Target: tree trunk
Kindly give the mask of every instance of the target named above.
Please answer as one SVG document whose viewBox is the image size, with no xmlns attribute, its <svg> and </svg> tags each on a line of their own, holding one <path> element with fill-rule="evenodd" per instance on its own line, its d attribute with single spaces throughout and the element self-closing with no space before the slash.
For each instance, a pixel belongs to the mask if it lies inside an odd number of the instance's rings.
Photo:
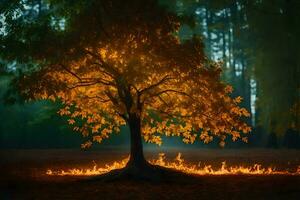
<svg viewBox="0 0 300 200">
<path fill-rule="evenodd" d="M 143 152 L 143 148 L 141 134 L 141 122 L 140 117 L 135 114 L 130 114 L 128 122 L 130 130 L 130 146 L 131 144 L 130 153 L 130 159 L 127 165 L 127 167 L 142 168 L 144 168 L 147 164 L 147 162 L 144 157 Z"/>
<path fill-rule="evenodd" d="M 130 154 L 130 158 L 125 168 L 113 170 L 108 173 L 100 175 L 97 179 L 101 178 L 99 179 L 106 181 L 110 181 L 123 179 L 156 181 L 167 180 L 171 178 L 176 179 L 176 176 L 187 176 L 187 175 L 174 170 L 165 168 L 160 166 L 152 165 L 145 160 L 143 153 L 142 139 L 141 132 L 141 120 L 139 116 L 135 114 L 131 114 L 127 120 L 130 129 L 131 145 Z"/>
</svg>

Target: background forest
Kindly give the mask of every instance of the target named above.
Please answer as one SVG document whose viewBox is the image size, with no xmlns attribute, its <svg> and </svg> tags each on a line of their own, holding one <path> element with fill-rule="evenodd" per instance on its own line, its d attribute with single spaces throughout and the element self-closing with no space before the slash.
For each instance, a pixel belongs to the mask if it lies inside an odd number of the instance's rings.
<svg viewBox="0 0 300 200">
<path fill-rule="evenodd" d="M 207 56 L 213 60 L 223 62 L 223 79 L 234 87 L 233 96 L 243 96 L 243 102 L 242 106 L 251 112 L 251 118 L 247 119 L 253 130 L 248 144 L 229 142 L 225 148 L 250 147 L 289 148 L 300 148 L 300 81 L 299 77 L 300 73 L 300 19 L 300 1 L 296 0 L 160 0 L 161 4 L 180 16 L 182 23 L 179 33 L 181 40 L 189 39 L 195 36 L 202 38 Z M 6 97 L 9 92 L 9 85 L 13 75 L 18 72 L 16 68 L 16 63 L 8 63 L 2 62 L 0 69 L 0 93 L 1 97 L 0 112 L 0 148 L 49 148 L 60 147 L 65 148 L 70 147 L 79 148 L 82 141 L 80 134 L 74 134 L 64 118 L 59 117 L 56 112 L 60 105 L 44 101 L 25 103 L 14 102 Z M 125 126 L 121 131 L 121 135 L 104 142 L 104 145 L 127 145 L 129 136 L 128 130 Z M 164 146 L 180 145 L 185 146 L 178 138 L 169 138 L 165 141 Z M 199 141 L 189 146 L 218 148 L 218 144 L 213 142 L 207 145 Z M 28 7 L 28 12 L 38 12 L 37 6 L 41 0 L 35 0 Z M 65 19 L 57 19 L 52 22 L 60 29 L 64 29 Z M 5 26 L 2 14 L 0 17 L 0 34 L 5 34 Z"/>
</svg>

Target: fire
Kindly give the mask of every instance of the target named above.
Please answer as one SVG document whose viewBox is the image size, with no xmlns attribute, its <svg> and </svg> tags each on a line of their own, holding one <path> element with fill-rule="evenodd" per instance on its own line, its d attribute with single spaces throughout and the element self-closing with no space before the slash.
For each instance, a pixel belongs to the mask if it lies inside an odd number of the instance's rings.
<svg viewBox="0 0 300 200">
<path fill-rule="evenodd" d="M 297 169 L 297 170 L 293 172 L 285 170 L 280 171 L 270 167 L 264 168 L 259 164 L 255 164 L 249 167 L 240 166 L 228 167 L 224 161 L 219 169 L 215 169 L 210 165 L 205 165 L 201 167 L 201 165 L 195 165 L 186 163 L 179 152 L 174 160 L 169 162 L 167 161 L 164 153 L 159 153 L 158 159 L 150 160 L 149 162 L 154 165 L 158 165 L 163 167 L 177 170 L 188 174 L 201 175 L 300 175 L 300 164 Z M 103 167 L 98 167 L 95 163 L 93 168 L 87 169 L 81 169 L 75 168 L 67 170 L 54 171 L 49 169 L 46 172 L 47 175 L 66 176 L 91 176 L 104 174 L 110 171 L 115 169 L 119 169 L 125 167 L 130 157 L 128 157 L 120 161 L 116 161 L 109 165 L 107 164 Z"/>
<path fill-rule="evenodd" d="M 156 160 L 151 161 L 151 163 L 157 165 L 172 169 L 177 169 L 175 170 L 181 171 L 185 173 L 199 175 L 236 175 L 240 174 L 249 175 L 276 175 L 274 174 L 281 175 L 300 175 L 300 166 L 298 166 L 298 168 L 296 172 L 283 171 L 278 171 L 271 167 L 265 168 L 258 164 L 254 164 L 254 165 L 249 167 L 239 166 L 229 167 L 226 165 L 226 161 L 224 161 L 219 169 L 215 169 L 210 165 L 205 165 L 202 167 L 199 165 L 192 165 L 185 163 L 183 158 L 181 157 L 181 153 L 178 153 L 178 154 L 174 160 L 174 161 L 170 162 L 166 162 L 165 159 L 165 154 L 161 153 L 160 155 L 159 153 L 159 158 Z"/>
<path fill-rule="evenodd" d="M 94 164 L 93 168 L 89 169 L 79 169 L 75 168 L 67 170 L 68 171 L 63 170 L 59 171 L 47 170 L 46 174 L 48 175 L 52 175 L 67 176 L 65 175 L 74 176 L 88 176 L 99 175 L 107 173 L 112 170 L 117 169 L 119 169 L 125 167 L 129 159 L 129 157 L 120 161 L 116 161 L 110 165 L 107 164 L 103 167 L 98 167 L 96 166 L 98 165 Z"/>
</svg>

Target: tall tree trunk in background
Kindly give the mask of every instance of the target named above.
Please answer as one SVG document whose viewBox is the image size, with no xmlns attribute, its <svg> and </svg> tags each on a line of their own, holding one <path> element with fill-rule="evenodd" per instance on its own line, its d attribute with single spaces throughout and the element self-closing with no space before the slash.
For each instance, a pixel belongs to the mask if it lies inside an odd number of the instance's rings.
<svg viewBox="0 0 300 200">
<path fill-rule="evenodd" d="M 224 27 L 222 30 L 222 55 L 224 63 L 225 61 L 225 65 L 226 67 L 228 66 L 227 63 L 226 52 L 227 46 L 226 39 L 225 24 Z M 225 10 L 223 16 L 224 19 L 223 20 L 227 22 L 228 21 L 226 9 Z"/>
<path fill-rule="evenodd" d="M 234 35 L 235 27 L 237 24 L 237 7 L 236 3 L 233 3 L 231 7 L 230 5 L 230 20 L 228 20 L 229 33 L 229 45 L 230 43 L 229 50 L 229 55 L 230 55 L 229 59 L 230 67 L 232 67 L 232 79 L 235 84 L 236 72 L 236 60 L 238 56 L 237 56 L 235 51 L 236 49 L 236 42 L 234 38 Z M 228 13 L 227 16 L 229 19 Z"/>
<path fill-rule="evenodd" d="M 231 58 L 233 57 L 233 39 L 231 31 L 231 24 L 229 21 L 228 34 L 228 59 L 229 67 L 231 68 L 230 72 L 231 70 L 231 78 L 234 83 L 235 79 L 236 73 L 235 64 L 233 64 L 232 60 L 235 60 Z"/>
<path fill-rule="evenodd" d="M 300 95 L 300 91 L 299 70 L 300 65 L 299 58 L 299 45 L 294 45 L 299 43 L 299 24 L 297 16 L 298 11 L 298 7 L 296 1 L 286 0 L 284 5 L 283 10 L 285 14 L 284 22 L 285 29 L 287 33 L 286 42 L 286 49 L 290 50 L 285 54 L 285 60 L 288 60 L 287 64 L 290 65 L 290 70 L 288 71 L 289 81 L 287 85 L 294 88 L 290 91 L 287 99 L 291 102 L 288 102 L 292 108 L 298 103 L 300 102 L 299 95 Z M 296 108 L 294 116 L 292 114 L 290 121 L 290 126 L 294 128 L 298 133 L 300 132 L 299 128 L 299 114 Z M 286 70 L 289 68 L 285 69 Z"/>
<path fill-rule="evenodd" d="M 226 63 L 224 63 L 227 67 L 226 52 L 226 35 L 224 30 L 222 33 L 222 53 L 223 61 Z"/>
<path fill-rule="evenodd" d="M 207 49 L 207 53 L 209 58 L 211 58 L 212 54 L 211 47 L 212 46 L 211 37 L 210 27 L 211 23 L 211 12 L 209 10 L 209 4 L 208 2 L 206 3 L 205 14 L 206 25 L 207 35 L 207 45 L 206 43 Z"/>
<path fill-rule="evenodd" d="M 251 90 L 250 79 L 248 75 L 246 69 L 247 71 L 247 64 L 246 59 L 243 55 L 241 58 L 242 71 L 241 78 L 241 87 L 242 97 L 244 98 L 243 105 L 248 111 L 251 111 Z M 247 122 L 252 125 L 252 119 L 250 116 L 248 119 L 247 117 Z M 251 114 L 252 116 L 252 113 Z"/>
</svg>

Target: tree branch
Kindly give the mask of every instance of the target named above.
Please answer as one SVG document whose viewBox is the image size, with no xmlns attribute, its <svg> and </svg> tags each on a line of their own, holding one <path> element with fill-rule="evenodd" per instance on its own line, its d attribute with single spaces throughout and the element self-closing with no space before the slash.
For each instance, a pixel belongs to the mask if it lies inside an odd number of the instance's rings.
<svg viewBox="0 0 300 200">
<path fill-rule="evenodd" d="M 75 83 L 75 85 L 71 86 L 67 86 L 68 89 L 74 89 L 80 87 L 85 87 L 95 85 L 99 83 L 97 82 L 78 82 L 80 83 Z"/>
<path fill-rule="evenodd" d="M 141 95 L 146 92 L 152 89 L 153 89 L 158 86 L 164 83 L 165 81 L 173 79 L 174 78 L 170 78 L 169 75 L 166 75 L 166 76 L 161 79 L 161 80 L 154 84 L 149 86 L 149 87 L 143 89 L 139 92 L 140 94 Z"/>
<path fill-rule="evenodd" d="M 113 74 L 115 78 L 121 75 L 120 74 L 114 67 L 113 67 L 107 64 L 100 55 L 98 55 L 90 51 L 91 50 L 84 49 L 84 50 L 87 54 L 92 56 L 93 57 L 97 60 L 97 59 L 102 63 L 98 63 L 96 62 L 92 64 L 98 65 L 98 66 L 103 68 L 103 69 L 108 71 L 109 73 Z"/>
<path fill-rule="evenodd" d="M 101 97 L 96 95 L 97 96 L 86 96 L 86 98 L 91 99 L 98 99 L 99 101 L 99 98 L 101 103 L 106 103 L 110 101 L 110 99 L 105 99 Z"/>
<path fill-rule="evenodd" d="M 184 92 L 171 89 L 166 89 L 168 90 L 164 90 L 154 94 L 150 95 L 150 97 L 155 97 L 165 93 L 171 92 L 181 94 L 179 95 L 187 96 L 193 100 L 194 100 L 193 97 L 188 94 Z"/>
<path fill-rule="evenodd" d="M 61 67 L 70 74 L 76 78 L 80 81 L 82 80 L 81 77 L 79 77 L 76 73 L 72 72 L 72 71 L 62 64 L 60 64 Z"/>
</svg>

